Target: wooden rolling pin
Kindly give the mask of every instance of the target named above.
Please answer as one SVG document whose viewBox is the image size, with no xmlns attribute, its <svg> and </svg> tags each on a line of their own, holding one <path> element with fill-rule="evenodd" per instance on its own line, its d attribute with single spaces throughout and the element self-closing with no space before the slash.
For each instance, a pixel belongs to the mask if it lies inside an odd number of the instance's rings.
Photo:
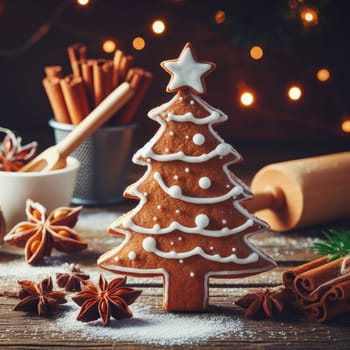
<svg viewBox="0 0 350 350">
<path fill-rule="evenodd" d="M 286 231 L 297 228 L 304 227 L 350 216 L 350 151 L 341 153 L 295 160 L 272 164 L 264 167 L 254 176 L 251 186 L 254 198 L 242 204 L 246 209 L 265 221 L 276 231 Z"/>
</svg>

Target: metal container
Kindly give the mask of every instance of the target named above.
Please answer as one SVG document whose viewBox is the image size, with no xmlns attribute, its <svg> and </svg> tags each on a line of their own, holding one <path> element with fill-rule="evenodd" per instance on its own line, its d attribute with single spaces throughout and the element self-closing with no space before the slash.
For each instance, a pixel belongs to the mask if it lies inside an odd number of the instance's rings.
<svg viewBox="0 0 350 350">
<path fill-rule="evenodd" d="M 136 124 L 119 126 L 107 126 L 103 127 L 98 130 L 81 144 L 71 155 L 79 160 L 81 163 L 75 188 L 72 199 L 72 203 L 80 205 L 102 205 L 115 204 L 121 202 L 123 198 L 122 194 L 126 186 L 129 167 L 131 163 L 130 150 L 132 142 L 133 134 Z M 62 140 L 74 127 L 75 125 L 60 123 L 50 119 L 49 124 L 53 129 L 56 143 Z"/>
</svg>

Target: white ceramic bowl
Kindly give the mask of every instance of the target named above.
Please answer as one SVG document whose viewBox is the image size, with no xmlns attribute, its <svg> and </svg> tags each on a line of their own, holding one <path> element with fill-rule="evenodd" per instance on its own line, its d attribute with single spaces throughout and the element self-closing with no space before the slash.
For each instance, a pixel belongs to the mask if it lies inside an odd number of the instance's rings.
<svg viewBox="0 0 350 350">
<path fill-rule="evenodd" d="M 61 206 L 69 206 L 75 186 L 79 165 L 79 161 L 72 157 L 67 157 L 67 167 L 62 169 L 54 170 L 47 172 L 8 172 L 0 171 L 0 207 L 5 219 L 6 225 L 6 229 L 9 230 L 17 223 L 25 219 L 25 204 L 27 199 L 30 199 L 41 204 L 46 207 L 48 215 L 54 209 Z"/>
</svg>

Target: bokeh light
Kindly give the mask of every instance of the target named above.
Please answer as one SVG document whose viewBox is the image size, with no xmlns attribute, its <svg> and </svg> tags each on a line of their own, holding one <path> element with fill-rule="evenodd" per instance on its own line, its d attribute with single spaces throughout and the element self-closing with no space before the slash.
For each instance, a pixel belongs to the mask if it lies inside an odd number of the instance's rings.
<svg viewBox="0 0 350 350">
<path fill-rule="evenodd" d="M 164 21 L 160 19 L 156 19 L 158 20 L 153 21 L 152 26 L 152 31 L 156 34 L 160 34 L 164 33 L 166 29 L 166 25 Z"/>
<path fill-rule="evenodd" d="M 318 13 L 313 9 L 309 8 L 305 8 L 301 11 L 300 15 L 301 19 L 305 25 L 316 25 L 318 22 Z"/>
<path fill-rule="evenodd" d="M 302 95 L 302 91 L 300 87 L 293 85 L 295 86 L 291 86 L 288 90 L 288 96 L 291 100 L 296 101 L 300 99 Z"/>
<path fill-rule="evenodd" d="M 143 50 L 146 44 L 144 39 L 141 37 L 135 37 L 132 42 L 132 45 L 135 50 Z"/>
<path fill-rule="evenodd" d="M 346 118 L 348 119 L 344 119 L 341 123 L 341 130 L 345 133 L 350 133 L 350 118 Z"/>
<path fill-rule="evenodd" d="M 85 6 L 89 4 L 90 0 L 77 0 L 77 3 L 81 6 Z"/>
<path fill-rule="evenodd" d="M 258 60 L 262 58 L 264 54 L 263 49 L 259 46 L 253 46 L 250 50 L 250 54 L 251 58 L 256 59 L 254 60 Z"/>
<path fill-rule="evenodd" d="M 226 19 L 226 15 L 224 11 L 220 10 L 218 10 L 215 14 L 214 18 L 215 22 L 215 23 L 220 24 L 224 23 Z"/>
<path fill-rule="evenodd" d="M 240 102 L 242 105 L 247 107 L 253 105 L 255 98 L 253 93 L 249 91 L 244 91 L 246 92 L 242 92 L 240 96 Z"/>
<path fill-rule="evenodd" d="M 108 39 L 103 42 L 102 47 L 103 51 L 107 53 L 111 53 L 115 51 L 116 50 L 116 46 L 117 46 L 115 42 L 115 41 Z"/>
<path fill-rule="evenodd" d="M 317 75 L 316 75 L 318 80 L 321 82 L 325 82 L 329 80 L 330 78 L 330 71 L 328 69 L 324 68 L 317 70 Z"/>
</svg>

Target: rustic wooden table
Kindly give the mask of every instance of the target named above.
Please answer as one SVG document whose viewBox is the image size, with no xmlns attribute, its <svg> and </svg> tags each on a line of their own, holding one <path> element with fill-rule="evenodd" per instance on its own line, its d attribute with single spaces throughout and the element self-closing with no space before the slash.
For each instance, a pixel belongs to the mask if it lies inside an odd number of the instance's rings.
<svg viewBox="0 0 350 350">
<path fill-rule="evenodd" d="M 234 305 L 235 299 L 244 294 L 252 287 L 273 287 L 281 284 L 281 275 L 288 268 L 316 258 L 309 247 L 320 234 L 317 228 L 282 234 L 270 232 L 261 234 L 252 238 L 253 242 L 276 260 L 279 266 L 273 270 L 259 275 L 237 280 L 210 280 L 210 309 L 205 315 L 191 314 L 179 315 L 167 314 L 161 309 L 162 299 L 162 287 L 160 279 L 143 279 L 129 278 L 128 283 L 131 287 L 142 289 L 142 294 L 133 306 L 138 310 L 147 307 L 146 311 L 141 312 L 131 324 L 131 319 L 121 323 L 113 322 L 110 328 L 104 328 L 100 325 L 91 326 L 69 319 L 66 315 L 75 306 L 70 302 L 48 318 L 41 318 L 12 310 L 18 299 L 3 296 L 4 291 L 17 291 L 17 279 L 29 279 L 37 281 L 64 269 L 66 263 L 77 263 L 96 280 L 99 273 L 103 272 L 108 279 L 114 276 L 96 268 L 96 260 L 99 255 L 119 243 L 118 239 L 107 233 L 104 229 L 118 216 L 132 206 L 126 203 L 117 207 L 86 209 L 82 213 L 75 229 L 89 242 L 89 248 L 81 253 L 72 255 L 56 253 L 41 265 L 36 267 L 27 266 L 23 261 L 23 251 L 3 244 L 0 251 L 0 325 L 0 348 L 22 349 L 63 348 L 97 349 L 102 348 L 141 349 L 179 348 L 204 349 L 226 349 L 230 348 L 243 349 L 350 349 L 350 316 L 325 324 L 311 323 L 301 316 L 296 316 L 291 319 L 255 321 L 245 319 L 242 309 Z M 190 329 L 182 335 L 176 335 L 182 317 L 185 326 L 190 325 L 193 317 L 194 332 L 202 329 L 202 334 L 191 336 Z M 148 323 L 155 320 L 159 323 L 159 336 L 156 327 L 148 330 L 153 333 L 152 338 L 147 332 Z M 165 337 L 164 331 L 174 334 L 175 339 Z M 216 323 L 218 334 L 209 327 Z M 148 318 L 147 313 L 154 316 L 144 322 L 142 315 Z M 146 331 L 144 339 L 136 332 Z M 130 333 L 131 326 L 136 326 L 134 333 Z M 207 328 L 209 336 L 204 335 Z"/>
<path fill-rule="evenodd" d="M 99 324 L 91 326 L 74 320 L 78 310 L 72 302 L 61 306 L 59 310 L 49 317 L 44 318 L 13 311 L 14 306 L 19 300 L 3 296 L 5 291 L 18 291 L 17 280 L 26 279 L 37 281 L 65 270 L 70 263 L 79 263 L 84 271 L 90 274 L 91 279 L 96 281 L 101 271 L 108 280 L 115 276 L 96 267 L 96 260 L 104 252 L 119 244 L 119 240 L 106 232 L 106 228 L 120 215 L 136 205 L 134 201 L 113 207 L 101 208 L 85 208 L 80 216 L 76 229 L 89 245 L 88 249 L 78 254 L 64 254 L 56 253 L 39 266 L 31 267 L 24 263 L 23 250 L 0 243 L 0 349 L 53 349 L 69 348 L 90 349 L 112 348 L 125 349 L 158 349 L 165 348 L 188 349 L 318 349 L 350 349 L 350 315 L 324 325 L 310 322 L 301 316 L 296 316 L 291 319 L 255 321 L 246 319 L 243 314 L 245 312 L 234 304 L 235 300 L 246 293 L 251 288 L 266 288 L 280 285 L 283 272 L 287 269 L 315 258 L 311 248 L 312 243 L 321 236 L 320 229 L 330 227 L 350 227 L 350 222 L 330 223 L 322 227 L 317 227 L 281 234 L 272 232 L 261 234 L 250 239 L 278 262 L 278 266 L 274 270 L 258 275 L 242 279 L 210 280 L 210 309 L 205 314 L 168 314 L 162 310 L 162 279 L 144 279 L 128 278 L 128 285 L 143 290 L 141 295 L 132 307 L 135 317 L 124 322 L 112 322 L 110 327 L 104 328 Z M 329 145 L 319 144 L 306 147 L 297 143 L 283 148 L 250 145 L 246 147 L 237 147 L 245 157 L 245 161 L 235 169 L 237 175 L 248 183 L 254 173 L 264 165 L 273 162 L 314 155 L 345 150 L 341 148 L 331 149 Z M 137 180 L 144 169 L 135 166 L 132 172 L 131 181 Z"/>
</svg>

